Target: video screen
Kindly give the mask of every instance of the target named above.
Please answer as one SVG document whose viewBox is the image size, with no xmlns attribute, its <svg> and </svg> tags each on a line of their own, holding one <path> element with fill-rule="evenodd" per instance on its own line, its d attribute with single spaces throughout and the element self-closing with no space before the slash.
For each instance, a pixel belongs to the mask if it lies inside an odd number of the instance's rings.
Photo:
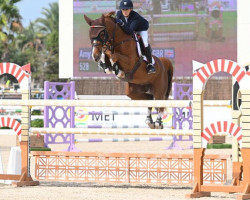
<svg viewBox="0 0 250 200">
<path fill-rule="evenodd" d="M 237 60 L 237 0 L 138 0 L 133 2 L 134 10 L 149 21 L 149 42 L 152 48 L 152 54 L 159 57 L 165 57 L 171 60 L 174 66 L 174 76 L 178 77 L 183 76 L 192 76 L 192 60 L 205 63 L 214 59 L 218 59 L 223 58 L 233 60 Z M 82 0 L 74 0 L 73 3 L 74 14 L 73 18 L 74 22 L 74 64 L 73 77 L 104 77 L 111 76 L 104 73 L 102 68 L 98 67 L 97 63 L 93 61 L 91 53 L 92 47 L 89 37 L 89 26 L 85 21 L 83 15 L 87 15 L 90 19 L 97 19 L 104 13 L 119 10 L 120 1 L 107 0 L 103 1 L 98 1 L 92 0 L 88 1 Z"/>
</svg>

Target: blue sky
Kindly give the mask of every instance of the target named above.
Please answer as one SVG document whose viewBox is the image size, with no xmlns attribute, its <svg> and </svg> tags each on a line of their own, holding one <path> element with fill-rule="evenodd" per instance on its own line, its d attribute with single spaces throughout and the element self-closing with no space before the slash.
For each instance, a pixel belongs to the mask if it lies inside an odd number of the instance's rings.
<svg viewBox="0 0 250 200">
<path fill-rule="evenodd" d="M 58 2 L 58 0 L 23 0 L 15 5 L 19 6 L 18 7 L 20 11 L 20 13 L 23 18 L 22 23 L 24 27 L 27 27 L 29 25 L 30 21 L 33 21 L 39 17 L 43 17 L 43 15 L 41 15 L 41 12 L 43 8 L 47 8 L 49 7 L 49 3 Z"/>
</svg>

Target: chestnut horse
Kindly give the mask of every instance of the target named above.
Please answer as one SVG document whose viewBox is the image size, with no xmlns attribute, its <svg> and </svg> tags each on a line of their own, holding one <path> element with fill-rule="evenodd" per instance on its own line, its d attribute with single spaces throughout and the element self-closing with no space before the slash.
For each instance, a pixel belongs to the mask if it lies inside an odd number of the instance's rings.
<svg viewBox="0 0 250 200">
<path fill-rule="evenodd" d="M 119 25 L 115 23 L 114 12 L 110 12 L 110 13 L 102 15 L 99 19 L 93 20 L 84 15 L 85 20 L 90 27 L 89 34 L 92 45 L 92 56 L 95 61 L 104 63 L 104 68 L 106 72 L 113 71 L 119 78 L 128 82 L 126 88 L 126 95 L 133 100 L 167 100 L 169 96 L 172 87 L 173 67 L 171 61 L 163 57 L 159 58 L 154 56 L 156 73 L 152 74 L 147 74 L 146 68 L 147 64 L 143 59 L 143 57 L 138 55 L 137 48 L 137 39 L 134 37 L 125 33 Z M 164 111 L 164 108 L 159 108 L 156 122 L 154 123 L 151 116 L 152 108 L 151 106 L 148 110 L 148 114 L 146 122 L 150 128 L 156 128 L 158 129 L 163 128 L 162 123 L 162 115 Z M 111 69 L 106 66 L 111 64 Z"/>
</svg>

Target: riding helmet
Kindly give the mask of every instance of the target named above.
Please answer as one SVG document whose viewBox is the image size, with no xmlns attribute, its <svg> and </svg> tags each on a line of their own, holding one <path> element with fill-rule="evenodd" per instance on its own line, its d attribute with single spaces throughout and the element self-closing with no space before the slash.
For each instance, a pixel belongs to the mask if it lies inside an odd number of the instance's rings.
<svg viewBox="0 0 250 200">
<path fill-rule="evenodd" d="M 121 11 L 123 9 L 133 9 L 133 4 L 131 0 L 122 0 L 120 3 L 120 7 Z"/>
</svg>

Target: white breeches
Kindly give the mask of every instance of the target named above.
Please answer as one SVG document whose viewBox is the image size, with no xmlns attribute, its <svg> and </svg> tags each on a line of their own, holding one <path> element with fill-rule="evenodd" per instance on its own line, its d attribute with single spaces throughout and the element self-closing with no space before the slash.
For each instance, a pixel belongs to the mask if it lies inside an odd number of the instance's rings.
<svg viewBox="0 0 250 200">
<path fill-rule="evenodd" d="M 144 43 L 145 47 L 148 47 L 148 31 L 140 31 L 138 32 L 140 36 L 141 36 Z"/>
</svg>

